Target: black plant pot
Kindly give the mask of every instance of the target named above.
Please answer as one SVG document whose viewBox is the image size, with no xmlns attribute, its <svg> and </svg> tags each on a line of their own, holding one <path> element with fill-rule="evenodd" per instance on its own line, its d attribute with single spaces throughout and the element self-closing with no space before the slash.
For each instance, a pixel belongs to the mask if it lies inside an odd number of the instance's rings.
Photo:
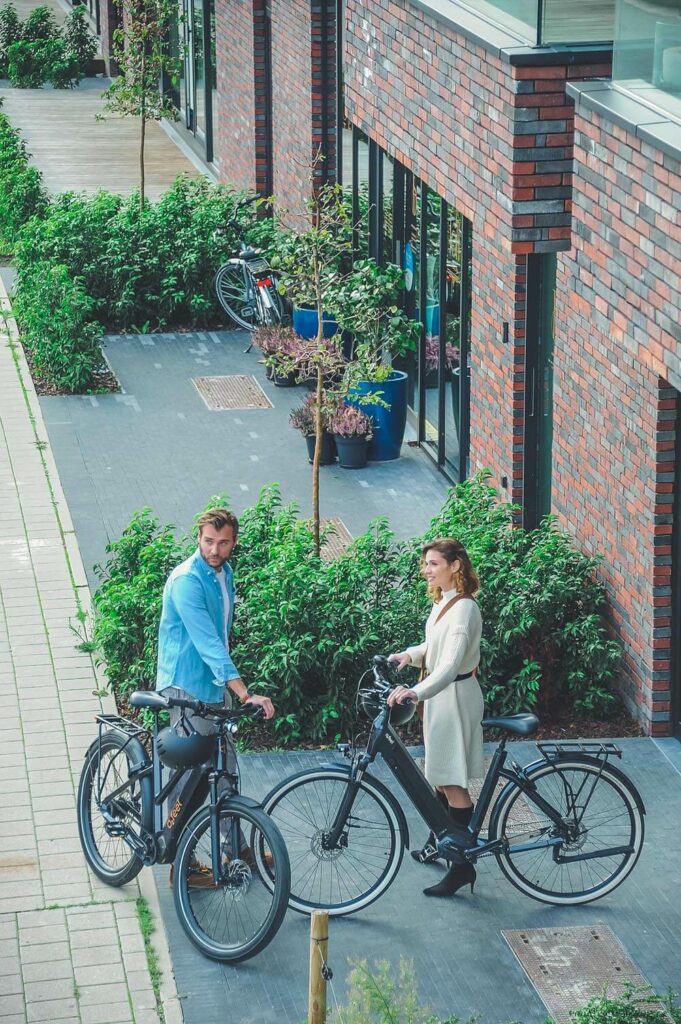
<svg viewBox="0 0 681 1024">
<path fill-rule="evenodd" d="M 366 436 L 353 436 L 349 437 L 333 434 L 338 455 L 339 465 L 343 468 L 352 469 L 363 468 L 367 463 L 368 442 Z"/>
<path fill-rule="evenodd" d="M 334 463 L 336 456 L 336 450 L 334 436 L 326 431 L 322 432 L 322 445 L 321 450 L 320 465 L 328 465 Z M 314 458 L 315 444 L 316 439 L 314 435 L 305 437 L 308 453 L 308 461 L 312 464 Z"/>
<path fill-rule="evenodd" d="M 280 375 L 275 372 L 272 378 L 275 386 L 280 387 L 294 387 L 299 383 L 297 375 L 295 372 L 285 375 Z"/>
</svg>

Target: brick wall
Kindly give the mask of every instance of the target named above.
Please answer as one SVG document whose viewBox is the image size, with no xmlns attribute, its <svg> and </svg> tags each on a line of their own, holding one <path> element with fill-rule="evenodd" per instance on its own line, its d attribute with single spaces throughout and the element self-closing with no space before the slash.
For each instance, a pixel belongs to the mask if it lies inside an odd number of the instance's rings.
<svg viewBox="0 0 681 1024">
<path fill-rule="evenodd" d="M 590 110 L 577 111 L 573 194 L 574 250 L 559 257 L 556 313 L 554 379 L 554 504 L 561 521 L 584 551 L 605 556 L 602 571 L 610 596 L 609 610 L 612 626 L 625 644 L 627 699 L 653 734 L 666 734 L 669 728 L 670 584 L 674 427 L 677 394 L 666 381 L 681 378 L 681 296 L 679 214 L 681 207 L 681 166 L 668 157 Z"/>
<path fill-rule="evenodd" d="M 238 188 L 251 189 L 256 186 L 256 152 L 255 45 L 254 26 L 262 16 L 262 0 L 251 0 L 245 3 L 240 0 L 220 0 L 216 6 L 217 101 L 214 117 L 214 150 L 221 180 Z"/>
<path fill-rule="evenodd" d="M 473 259 L 471 329 L 471 469 L 490 465 L 497 483 L 505 476 L 510 484 L 505 496 L 521 503 L 523 497 L 524 394 L 526 254 L 559 251 L 569 247 L 573 104 L 566 94 L 567 81 L 609 74 L 609 65 L 513 66 L 405 0 L 348 0 L 345 42 L 345 105 L 351 120 L 471 220 L 473 225 Z M 502 344 L 503 322 L 509 323 L 509 345 Z"/>
<path fill-rule="evenodd" d="M 274 193 L 279 203 L 289 211 L 291 223 L 296 223 L 304 210 L 309 191 L 309 164 L 311 157 L 310 142 L 312 110 L 311 79 L 311 5 L 309 0 L 272 0 L 272 32 L 277 44 L 273 46 L 272 61 L 272 105 L 274 168 Z"/>
</svg>

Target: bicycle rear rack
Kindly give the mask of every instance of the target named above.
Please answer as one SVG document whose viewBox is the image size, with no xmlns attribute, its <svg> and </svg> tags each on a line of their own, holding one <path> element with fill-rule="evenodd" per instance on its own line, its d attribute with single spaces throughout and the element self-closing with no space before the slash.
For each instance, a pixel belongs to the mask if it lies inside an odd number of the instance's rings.
<svg viewBox="0 0 681 1024">
<path fill-rule="evenodd" d="M 246 260 L 249 271 L 254 274 L 266 273 L 270 271 L 270 266 L 267 260 L 261 257 Z"/>
<path fill-rule="evenodd" d="M 602 757 L 606 759 L 611 756 L 622 757 L 622 750 L 616 744 L 609 742 L 587 741 L 559 741 L 555 742 L 538 742 L 536 746 L 546 760 L 554 759 L 559 756 L 579 753 L 597 757 Z"/>
<path fill-rule="evenodd" d="M 147 735 L 150 731 L 135 723 L 116 714 L 100 714 L 95 716 L 95 720 L 102 726 L 109 728 L 122 733 L 130 737 Z"/>
</svg>

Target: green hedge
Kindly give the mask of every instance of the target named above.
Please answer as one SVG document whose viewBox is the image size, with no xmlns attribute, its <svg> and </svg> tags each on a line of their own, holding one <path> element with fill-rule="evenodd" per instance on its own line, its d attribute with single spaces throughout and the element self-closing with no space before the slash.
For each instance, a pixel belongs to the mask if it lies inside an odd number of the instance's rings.
<svg viewBox="0 0 681 1024">
<path fill-rule="evenodd" d="M 55 382 L 73 392 L 84 392 L 97 387 L 97 373 L 105 368 L 100 345 L 102 327 L 93 318 L 93 301 L 83 289 L 81 279 L 73 277 L 65 265 L 38 262 L 32 265 L 31 274 L 26 277 L 26 286 L 15 299 L 13 311 L 22 328 L 22 341 L 35 372 L 51 384 Z"/>
<path fill-rule="evenodd" d="M 5 252 L 13 246 L 21 229 L 31 217 L 43 217 L 48 205 L 48 197 L 42 183 L 42 177 L 38 169 L 30 165 L 25 144 L 17 130 L 13 128 L 4 113 L 0 112 L 0 244 Z"/>
<path fill-rule="evenodd" d="M 310 525 L 299 517 L 296 505 L 283 506 L 276 484 L 263 490 L 257 505 L 242 513 L 238 548 L 233 559 L 238 597 L 232 646 L 234 658 L 247 683 L 273 696 L 277 708 L 276 739 L 282 742 L 330 739 L 353 728 L 356 684 L 375 653 L 388 653 L 420 639 L 429 605 L 419 568 L 420 538 L 399 543 L 381 518 L 341 556 L 327 563 L 314 557 Z M 599 613 L 605 596 L 595 577 L 596 560 L 580 554 L 550 520 L 531 533 L 511 527 L 512 508 L 499 502 L 483 476 L 454 487 L 426 535 L 455 535 L 468 547 L 483 582 L 480 601 L 484 624 L 480 677 L 490 713 L 533 709 L 549 714 L 568 706 L 579 712 L 605 713 L 614 700 L 611 690 L 620 650 L 603 632 Z M 119 694 L 155 685 L 156 641 L 163 584 L 171 569 L 194 547 L 194 541 L 176 539 L 172 527 L 162 527 L 149 509 L 137 514 L 123 536 L 109 547 L 109 561 L 96 569 L 101 582 L 94 599 L 93 643 L 106 665 L 111 686 Z"/>
<path fill-rule="evenodd" d="M 38 88 L 48 81 L 56 88 L 71 88 L 78 85 L 97 51 L 97 40 L 89 29 L 84 9 L 80 4 L 67 15 L 62 29 L 50 7 L 40 6 L 32 10 L 23 25 L 12 4 L 6 4 L 0 11 L 0 77 L 7 77 L 13 86 L 21 88 Z"/>
</svg>

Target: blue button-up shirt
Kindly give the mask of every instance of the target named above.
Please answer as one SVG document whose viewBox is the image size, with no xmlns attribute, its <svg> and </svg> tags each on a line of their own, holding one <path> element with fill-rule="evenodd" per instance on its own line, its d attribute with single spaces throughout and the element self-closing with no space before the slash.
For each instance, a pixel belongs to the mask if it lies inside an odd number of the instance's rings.
<svg viewBox="0 0 681 1024">
<path fill-rule="evenodd" d="M 157 691 L 172 686 L 184 689 L 196 699 L 217 704 L 223 700 L 225 683 L 239 676 L 225 643 L 225 616 L 222 590 L 215 571 L 203 558 L 198 550 L 172 572 L 164 588 L 162 613 L 159 630 Z M 231 628 L 234 604 L 234 589 L 232 569 L 226 562 L 223 567 L 229 600 L 227 637 Z"/>
</svg>

